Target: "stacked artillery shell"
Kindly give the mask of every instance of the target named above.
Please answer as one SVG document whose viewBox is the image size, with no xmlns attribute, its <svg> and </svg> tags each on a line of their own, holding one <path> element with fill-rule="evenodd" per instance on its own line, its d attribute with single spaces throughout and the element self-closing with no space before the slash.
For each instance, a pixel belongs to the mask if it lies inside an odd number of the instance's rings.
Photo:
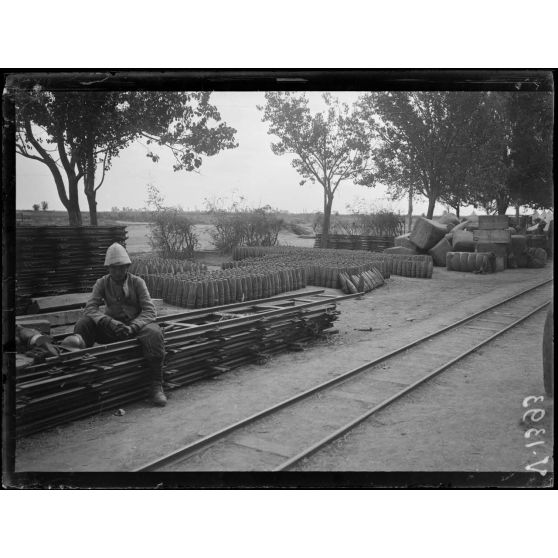
<svg viewBox="0 0 558 558">
<path fill-rule="evenodd" d="M 273 266 L 256 265 L 249 268 L 234 268 L 222 270 L 139 275 L 144 279 L 152 297 L 159 298 L 170 304 L 187 308 L 203 308 L 270 297 L 286 292 L 306 287 L 306 277 L 304 268 L 300 266 L 287 266 L 278 264 Z"/>
<path fill-rule="evenodd" d="M 255 308 L 243 307 L 242 314 L 218 313 L 197 313 L 182 327 L 176 321 L 185 315 L 167 316 L 163 323 L 167 355 L 164 374 L 167 389 L 171 389 L 222 373 L 244 364 L 262 362 L 275 353 L 299 347 L 299 343 L 311 341 L 329 328 L 338 317 L 335 302 L 319 301 L 310 305 L 289 306 L 269 312 L 257 313 Z M 17 371 L 16 384 L 16 435 L 27 435 L 108 409 L 117 408 L 145 397 L 148 393 L 149 375 L 138 341 L 128 341 L 66 354 Z"/>
<path fill-rule="evenodd" d="M 190 272 L 199 272 L 207 270 L 206 265 L 187 260 L 172 259 L 155 257 L 147 258 L 134 258 L 130 267 L 129 272 L 137 275 L 158 274 L 172 274 Z"/>
<path fill-rule="evenodd" d="M 33 297 L 61 294 L 69 292 L 86 292 L 90 290 L 97 279 L 106 273 L 104 262 L 106 250 L 113 242 L 119 242 L 124 245 L 127 237 L 126 229 L 122 226 L 17 226 L 16 231 L 16 292 L 17 312 L 22 314 Z"/>
<path fill-rule="evenodd" d="M 417 255 L 378 253 L 359 250 L 336 250 L 309 248 L 283 247 L 238 247 L 233 250 L 233 261 L 223 265 L 230 266 L 245 267 L 253 265 L 271 265 L 273 261 L 279 261 L 287 264 L 303 266 L 306 270 L 307 284 L 326 287 L 342 288 L 337 274 L 344 272 L 351 274 L 361 273 L 376 268 L 386 279 L 392 274 L 408 277 L 431 278 L 433 269 L 433 261 L 431 255 Z"/>
</svg>

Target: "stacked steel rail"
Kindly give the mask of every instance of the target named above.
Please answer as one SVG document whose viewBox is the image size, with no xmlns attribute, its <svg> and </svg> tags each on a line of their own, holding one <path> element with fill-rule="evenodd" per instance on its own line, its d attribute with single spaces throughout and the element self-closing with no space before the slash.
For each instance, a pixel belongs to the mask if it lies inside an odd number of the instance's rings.
<svg viewBox="0 0 558 558">
<path fill-rule="evenodd" d="M 32 297 L 61 294 L 69 292 L 86 292 L 91 289 L 95 281 L 107 272 L 103 264 L 107 248 L 114 242 L 119 242 L 125 245 L 127 235 L 125 226 L 84 226 L 80 227 L 62 226 L 17 226 L 16 231 L 16 301 L 18 313 L 24 313 Z"/>
<path fill-rule="evenodd" d="M 245 364 L 265 361 L 271 355 L 280 351 L 300 348 L 300 343 L 308 342 L 330 329 L 338 314 L 335 299 L 322 298 L 318 300 L 298 299 L 285 300 L 285 296 L 260 301 L 254 305 L 236 304 L 227 311 L 213 313 L 197 311 L 158 318 L 163 328 L 167 353 L 165 372 L 166 388 L 171 389 L 222 373 Z M 132 340 L 105 345 L 48 358 L 43 362 L 18 370 L 16 380 L 16 431 L 18 435 L 27 435 L 108 409 L 116 408 L 143 398 L 147 395 L 148 377 L 138 340 Z"/>
</svg>

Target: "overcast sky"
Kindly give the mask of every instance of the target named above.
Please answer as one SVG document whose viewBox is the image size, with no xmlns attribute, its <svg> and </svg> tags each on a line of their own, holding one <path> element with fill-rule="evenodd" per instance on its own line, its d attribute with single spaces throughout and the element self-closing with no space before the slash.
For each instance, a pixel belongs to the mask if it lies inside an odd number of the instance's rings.
<svg viewBox="0 0 558 558">
<path fill-rule="evenodd" d="M 166 205 L 180 205 L 186 210 L 202 210 L 206 208 L 205 200 L 215 201 L 220 200 L 227 206 L 242 196 L 249 207 L 259 207 L 268 204 L 275 208 L 292 212 L 312 212 L 322 210 L 323 190 L 319 184 L 298 185 L 302 177 L 291 167 L 291 156 L 275 156 L 269 147 L 273 137 L 267 134 L 268 124 L 262 121 L 262 112 L 257 110 L 257 105 L 265 105 L 263 92 L 214 92 L 211 98 L 221 114 L 222 120 L 237 130 L 238 148 L 224 151 L 212 157 L 204 157 L 199 173 L 172 170 L 172 159 L 164 148 L 157 148 L 161 157 L 158 163 L 153 163 L 146 155 L 148 148 L 137 142 L 121 152 L 113 164 L 97 194 L 98 211 L 107 211 L 114 207 L 142 208 L 146 205 L 148 183 L 154 184 L 165 198 Z M 50 209 L 64 210 L 58 197 L 51 173 L 44 164 L 18 155 L 16 159 L 16 209 L 32 209 L 32 204 L 47 201 Z M 348 205 L 391 209 L 406 214 L 408 201 L 391 201 L 385 187 L 380 186 L 370 189 L 346 181 L 340 185 L 333 202 L 333 210 L 346 214 Z M 312 111 L 324 110 L 320 92 L 312 92 L 308 94 Z M 355 92 L 333 92 L 334 96 L 349 104 L 353 103 L 361 93 Z M 427 211 L 426 199 L 414 202 L 414 213 L 419 214 Z M 87 202 L 80 182 L 80 208 L 87 212 Z M 441 213 L 444 207 L 438 205 L 435 213 Z"/>
</svg>

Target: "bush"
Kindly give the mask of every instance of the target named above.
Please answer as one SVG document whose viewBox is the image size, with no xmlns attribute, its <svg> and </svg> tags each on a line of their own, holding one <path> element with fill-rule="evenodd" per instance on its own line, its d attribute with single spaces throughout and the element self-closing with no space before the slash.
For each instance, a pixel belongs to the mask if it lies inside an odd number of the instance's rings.
<svg viewBox="0 0 558 558">
<path fill-rule="evenodd" d="M 40 205 L 38 204 L 33 204 L 33 206 L 32 207 L 35 212 L 38 212 L 40 208 Z"/>
<path fill-rule="evenodd" d="M 220 208 L 216 203 L 211 203 L 205 200 L 214 229 L 210 231 L 214 246 L 223 254 L 230 253 L 235 246 L 277 246 L 278 235 L 284 223 L 283 219 L 278 217 L 278 212 L 269 206 L 253 209 L 242 207 L 237 203 L 233 203 L 228 209 Z"/>
<path fill-rule="evenodd" d="M 389 210 L 385 209 L 380 210 L 368 213 L 355 210 L 351 215 L 332 219 L 331 230 L 335 233 L 356 236 L 397 236 L 404 233 L 404 217 Z"/>
<path fill-rule="evenodd" d="M 149 229 L 148 239 L 151 246 L 161 258 L 188 259 L 193 257 L 195 250 L 199 244 L 198 236 L 194 231 L 194 226 L 181 208 L 169 207 L 163 205 L 164 200 L 155 186 L 149 185 L 148 190 L 149 194 L 148 205 L 151 209 Z M 129 208 L 123 208 L 124 211 Z"/>
</svg>

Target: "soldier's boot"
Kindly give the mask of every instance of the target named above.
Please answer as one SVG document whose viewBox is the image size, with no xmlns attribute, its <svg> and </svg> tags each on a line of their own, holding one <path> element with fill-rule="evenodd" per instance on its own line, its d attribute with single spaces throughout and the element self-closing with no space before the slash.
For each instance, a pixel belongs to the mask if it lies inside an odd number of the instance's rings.
<svg viewBox="0 0 558 558">
<path fill-rule="evenodd" d="M 167 403 L 167 398 L 163 389 L 163 373 L 162 362 L 159 361 L 155 362 L 150 360 L 149 365 L 151 377 L 150 400 L 154 405 L 164 407 Z"/>
</svg>

